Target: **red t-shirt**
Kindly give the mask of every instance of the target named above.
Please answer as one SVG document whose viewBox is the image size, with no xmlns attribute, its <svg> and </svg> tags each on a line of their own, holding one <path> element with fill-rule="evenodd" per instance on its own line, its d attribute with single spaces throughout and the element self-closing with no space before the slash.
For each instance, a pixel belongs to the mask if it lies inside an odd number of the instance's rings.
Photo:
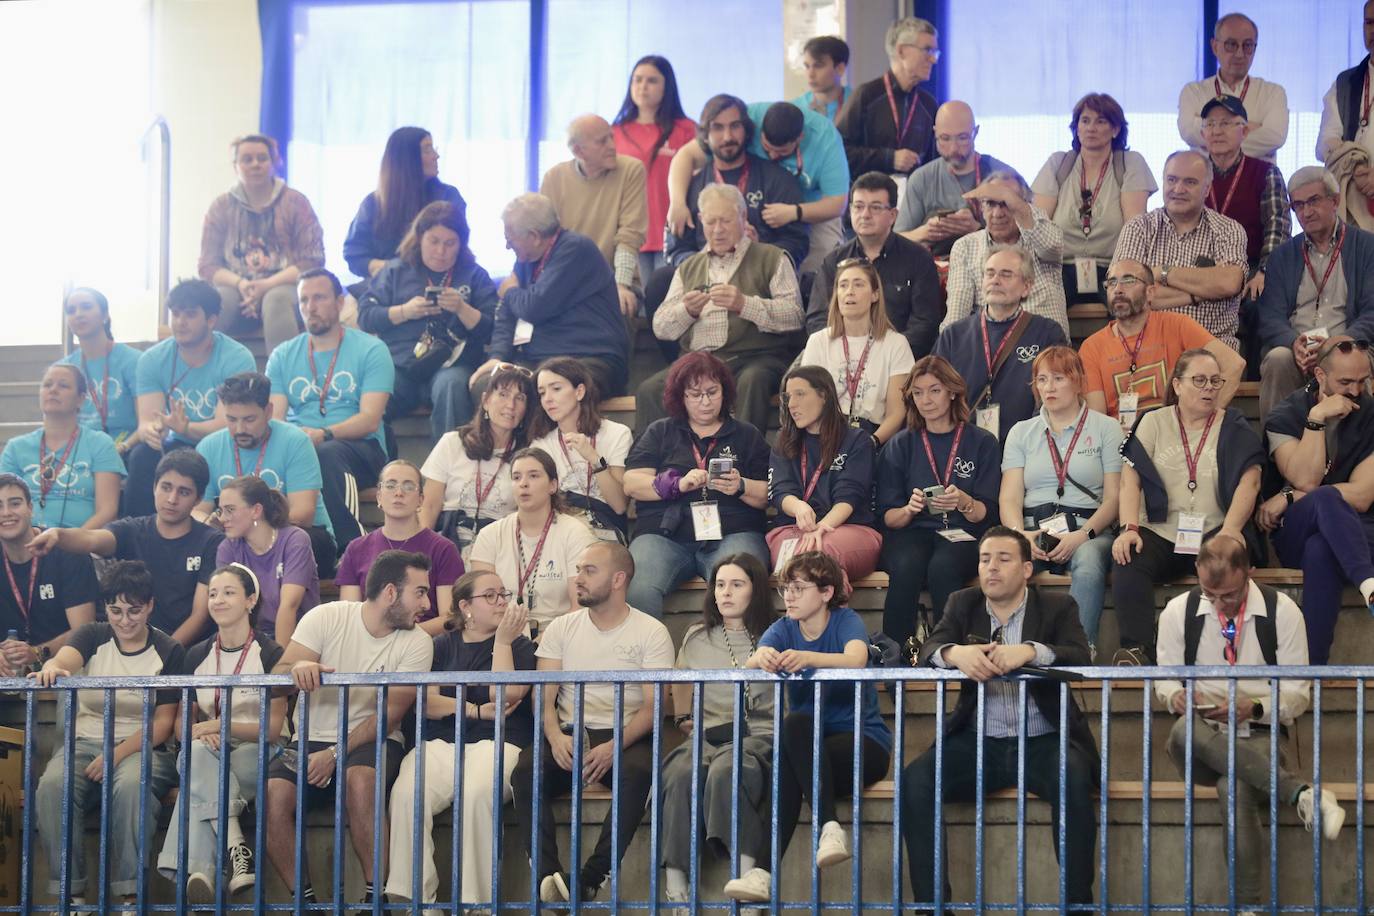
<svg viewBox="0 0 1374 916">
<path fill-rule="evenodd" d="M 1153 311 L 1143 332 L 1144 340 L 1133 337 L 1123 340 L 1114 321 L 1085 340 L 1080 347 L 1080 355 L 1085 368 L 1084 393 L 1103 392 L 1106 398 L 1107 414 L 1118 417 L 1119 394 L 1134 391 L 1139 397 L 1138 408 L 1142 410 L 1164 404 L 1169 376 L 1180 355 L 1190 349 L 1206 347 L 1215 338 L 1192 318 L 1174 311 Z M 1136 371 L 1132 374 L 1130 354 L 1138 344 L 1140 348 L 1136 361 Z"/>
<path fill-rule="evenodd" d="M 669 201 L 667 182 L 671 156 L 685 144 L 695 139 L 696 124 L 689 119 L 683 118 L 677 121 L 666 142 L 656 153 L 654 147 L 660 135 L 660 127 L 656 124 L 641 124 L 631 120 L 612 128 L 618 154 L 635 157 L 646 167 L 646 192 L 648 217 L 646 239 L 641 252 L 661 252 L 664 247 L 664 229 Z"/>
</svg>

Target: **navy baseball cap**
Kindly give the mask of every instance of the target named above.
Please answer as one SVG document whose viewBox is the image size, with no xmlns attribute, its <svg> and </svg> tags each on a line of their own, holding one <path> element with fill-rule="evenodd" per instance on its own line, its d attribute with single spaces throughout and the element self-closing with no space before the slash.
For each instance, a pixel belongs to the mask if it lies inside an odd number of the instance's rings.
<svg viewBox="0 0 1374 916">
<path fill-rule="evenodd" d="M 1238 97 L 1227 95 L 1213 98 L 1204 104 L 1200 116 L 1205 119 L 1213 108 L 1221 107 L 1231 114 L 1248 122 L 1248 115 L 1242 102 Z"/>
</svg>

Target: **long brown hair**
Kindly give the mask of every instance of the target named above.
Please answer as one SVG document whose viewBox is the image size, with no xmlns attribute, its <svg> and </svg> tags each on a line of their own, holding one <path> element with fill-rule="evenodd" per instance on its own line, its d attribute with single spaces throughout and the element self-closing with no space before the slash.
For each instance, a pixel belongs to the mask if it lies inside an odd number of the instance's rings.
<svg viewBox="0 0 1374 916">
<path fill-rule="evenodd" d="M 515 387 L 523 391 L 526 397 L 526 412 L 520 423 L 512 433 L 510 451 L 522 448 L 528 444 L 532 411 L 538 409 L 538 401 L 532 375 L 527 368 L 511 365 L 499 365 L 492 373 L 483 400 L 490 394 L 507 387 Z M 458 430 L 465 453 L 469 459 L 476 461 L 489 460 L 495 453 L 495 442 L 489 416 L 483 405 L 479 404 L 473 418 Z"/>
<path fill-rule="evenodd" d="M 579 405 L 577 432 L 587 436 L 594 436 L 601 426 L 602 418 L 599 412 L 600 393 L 594 378 L 581 361 L 572 357 L 560 356 L 547 359 L 539 365 L 534 374 L 536 397 L 530 427 L 530 439 L 537 439 L 557 428 L 557 424 L 544 412 L 537 394 L 538 377 L 540 373 L 547 371 L 563 378 L 574 388 L 580 385 L 585 386 L 585 394 Z"/>
<path fill-rule="evenodd" d="M 445 199 L 429 203 L 418 212 L 397 248 L 397 257 L 412 267 L 421 267 L 421 243 L 424 235 L 433 228 L 442 227 L 454 232 L 460 243 L 455 268 L 466 265 L 475 259 L 468 246 L 470 231 L 464 212 Z"/>
<path fill-rule="evenodd" d="M 510 463 L 512 473 L 515 462 L 526 458 L 536 461 L 542 468 L 549 479 L 555 483 L 555 489 L 550 498 L 552 509 L 561 514 L 571 513 L 570 508 L 563 493 L 558 489 L 559 477 L 555 461 L 549 453 L 538 447 L 525 447 L 513 454 Z"/>
<path fill-rule="evenodd" d="M 724 621 L 717 605 L 714 591 L 716 578 L 720 570 L 727 565 L 738 566 L 750 580 L 752 591 L 751 598 L 743 616 L 743 622 L 747 630 L 756 642 L 778 617 L 772 605 L 768 570 L 754 554 L 744 552 L 724 556 L 716 562 L 707 581 L 706 597 L 702 612 L 703 622 L 708 629 L 713 626 L 722 625 Z"/>
<path fill-rule="evenodd" d="M 425 139 L 432 139 L 430 132 L 420 127 L 407 126 L 398 128 L 389 136 L 380 165 L 377 189 L 374 194 L 377 206 L 374 237 L 387 239 L 401 236 L 424 205 L 426 178 L 424 174 L 420 146 Z"/>
<path fill-rule="evenodd" d="M 805 431 L 795 425 L 788 408 L 786 389 L 787 383 L 793 379 L 801 379 L 821 395 L 823 401 L 819 432 L 821 451 L 820 467 L 828 468 L 838 454 L 847 426 L 844 415 L 840 408 L 837 394 L 832 376 L 828 370 L 819 366 L 799 366 L 792 369 L 785 375 L 782 384 L 780 402 L 780 428 L 777 438 L 776 452 L 791 460 L 796 460 L 802 455 Z"/>
<path fill-rule="evenodd" d="M 891 327 L 887 316 L 882 281 L 874 265 L 867 258 L 852 258 L 841 261 L 837 264 L 827 317 L 827 325 L 831 339 L 836 339 L 844 333 L 844 323 L 839 304 L 839 279 L 845 271 L 856 269 L 864 272 L 876 294 L 876 299 L 869 308 L 870 334 L 874 340 L 881 340 Z"/>
<path fill-rule="evenodd" d="M 931 355 L 917 360 L 902 387 L 902 397 L 906 412 L 906 428 L 913 431 L 925 428 L 925 421 L 916 407 L 910 393 L 916 379 L 927 374 L 934 376 L 954 396 L 951 406 L 951 416 L 956 425 L 967 421 L 972 414 L 967 399 L 967 385 L 952 364 L 942 357 Z"/>
</svg>

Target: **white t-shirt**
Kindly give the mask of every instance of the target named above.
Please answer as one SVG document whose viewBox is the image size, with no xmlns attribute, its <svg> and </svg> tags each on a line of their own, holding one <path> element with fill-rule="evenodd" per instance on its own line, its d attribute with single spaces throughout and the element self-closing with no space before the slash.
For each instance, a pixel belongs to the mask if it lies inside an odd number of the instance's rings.
<svg viewBox="0 0 1374 916">
<path fill-rule="evenodd" d="M 319 654 L 321 663 L 340 672 L 356 673 L 401 671 L 428 672 L 432 668 L 433 639 L 421 629 L 396 630 L 378 639 L 371 635 L 361 619 L 363 602 L 337 601 L 319 605 L 300 618 L 291 640 Z M 339 689 L 324 686 L 310 696 L 310 741 L 334 743 L 338 740 Z M 349 690 L 348 728 L 350 732 L 376 713 L 376 687 L 352 686 Z M 301 705 L 298 701 L 295 722 L 299 734 Z M 400 738 L 398 729 L 387 737 Z"/>
<path fill-rule="evenodd" d="M 499 452 L 489 459 L 479 462 L 469 458 L 463 446 L 459 432 L 453 430 L 443 435 L 424 462 L 421 473 L 427 479 L 445 483 L 444 511 L 463 510 L 469 515 L 491 520 L 499 519 L 515 510 L 509 466 L 502 460 L 505 452 Z M 488 491 L 481 504 L 480 514 L 477 510 L 477 480 L 480 473 L 482 491 Z"/>
<path fill-rule="evenodd" d="M 895 377 L 906 378 L 915 363 L 909 341 L 901 334 L 890 330 L 881 338 L 874 339 L 856 393 L 857 409 L 852 409 L 846 382 L 847 373 L 855 373 L 868 341 L 867 337 L 848 337 L 849 359 L 846 364 L 843 337 L 831 338 L 829 328 L 824 328 L 810 335 L 801 358 L 801 364 L 822 366 L 830 372 L 834 380 L 841 410 L 845 413 L 881 425 L 886 416 L 886 397 L 890 380 Z"/>
<path fill-rule="evenodd" d="M 605 502 L 597 477 L 593 473 L 590 493 L 588 494 L 588 464 L 581 454 L 568 446 L 566 456 L 559 440 L 559 431 L 555 429 L 530 443 L 532 447 L 537 447 L 547 452 L 554 460 L 558 471 L 560 492 L 586 494 L 592 499 Z M 633 437 L 632 432 L 627 426 L 610 420 L 603 420 L 594 437 L 596 452 L 612 467 L 624 468 Z"/>
<path fill-rule="evenodd" d="M 255 630 L 246 647 L 216 653 L 215 648 L 217 637 L 213 636 L 192 647 L 187 653 L 185 667 L 188 673 L 199 675 L 229 675 L 237 672 L 243 675 L 270 673 L 283 653 L 282 647 L 267 635 Z M 263 694 L 259 688 L 241 688 L 232 692 L 232 722 L 236 724 L 249 724 L 256 728 L 260 723 L 260 700 Z M 200 687 L 195 690 L 195 701 L 201 712 L 208 718 L 217 718 L 216 687 Z M 221 690 L 218 702 L 225 703 L 230 700 Z M 245 651 L 248 656 L 240 661 Z"/>
<path fill-rule="evenodd" d="M 529 610 L 530 619 L 539 623 L 541 634 L 549 622 L 573 609 L 568 593 L 568 581 L 583 550 L 598 540 L 589 526 L 579 517 L 560 512 L 550 528 L 535 568 L 525 586 L 526 601 L 532 586 L 533 600 Z M 472 546 L 468 561 L 490 563 L 508 590 L 519 592 L 519 555 L 514 537 L 519 529 L 517 512 L 511 514 L 487 526 L 479 533 Z M 532 562 L 540 537 L 520 534 L 525 566 Z"/>
<path fill-rule="evenodd" d="M 631 607 L 625 620 L 612 630 L 603 631 L 592 622 L 589 609 L 580 608 L 553 621 L 541 637 L 536 654 L 538 658 L 560 661 L 562 670 L 594 672 L 657 669 L 671 669 L 674 663 L 674 648 L 666 627 L 658 620 Z M 608 729 L 614 728 L 614 685 L 589 683 L 585 686 L 583 723 L 585 728 Z M 624 691 L 623 723 L 628 723 L 643 704 L 643 692 L 638 685 L 627 685 Z M 574 719 L 574 687 L 566 684 L 559 687 L 558 712 L 561 723 L 571 723 Z"/>
</svg>

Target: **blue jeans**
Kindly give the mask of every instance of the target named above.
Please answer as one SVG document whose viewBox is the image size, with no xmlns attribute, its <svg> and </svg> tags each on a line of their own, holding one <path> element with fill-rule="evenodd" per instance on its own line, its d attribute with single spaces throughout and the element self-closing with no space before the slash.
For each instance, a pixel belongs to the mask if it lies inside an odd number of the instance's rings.
<svg viewBox="0 0 1374 916">
<path fill-rule="evenodd" d="M 427 382 L 417 382 L 406 371 L 398 369 L 395 376 L 394 389 L 385 418 L 391 420 L 408 415 L 427 401 L 431 406 L 431 433 L 435 443 L 445 433 L 456 429 L 470 420 L 474 412 L 474 401 L 467 385 L 474 367 L 461 363 L 442 368 Z"/>
<path fill-rule="evenodd" d="M 661 619 L 666 595 L 695 574 L 708 579 L 718 558 L 737 553 L 753 554 L 768 568 L 769 554 L 763 533 L 748 531 L 725 535 L 720 541 L 682 543 L 656 533 L 639 534 L 629 545 L 635 564 L 635 575 L 630 584 L 627 599 L 630 606 Z"/>
<path fill-rule="evenodd" d="M 1097 645 L 1099 625 L 1104 603 L 1108 572 L 1112 565 L 1111 548 L 1114 538 L 1107 532 L 1087 541 L 1073 553 L 1067 566 L 1070 578 L 1069 593 L 1077 604 L 1081 623 L 1090 643 Z M 1037 561 L 1035 568 L 1037 572 L 1047 570 L 1051 565 Z"/>
</svg>

